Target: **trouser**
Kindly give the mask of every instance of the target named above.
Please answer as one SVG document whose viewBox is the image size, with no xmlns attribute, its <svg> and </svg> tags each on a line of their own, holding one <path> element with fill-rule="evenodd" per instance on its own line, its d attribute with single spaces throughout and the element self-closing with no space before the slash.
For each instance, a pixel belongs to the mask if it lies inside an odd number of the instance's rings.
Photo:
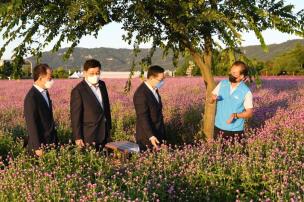
<svg viewBox="0 0 304 202">
<path fill-rule="evenodd" d="M 220 138 L 225 141 L 229 141 L 233 143 L 233 142 L 237 142 L 241 143 L 241 142 L 244 138 L 244 130 L 240 131 L 229 131 L 223 130 L 215 126 L 214 129 L 214 134 L 215 140 L 219 139 Z"/>
</svg>

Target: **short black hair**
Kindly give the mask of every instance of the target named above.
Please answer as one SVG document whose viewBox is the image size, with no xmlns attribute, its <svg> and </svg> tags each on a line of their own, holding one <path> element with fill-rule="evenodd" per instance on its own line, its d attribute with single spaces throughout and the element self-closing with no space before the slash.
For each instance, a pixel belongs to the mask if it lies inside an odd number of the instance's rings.
<svg viewBox="0 0 304 202">
<path fill-rule="evenodd" d="M 158 77 L 156 76 L 160 73 L 164 73 L 164 69 L 161 67 L 157 65 L 152 65 L 154 66 L 150 66 L 148 70 L 147 77 L 148 78 L 152 77 L 150 76 L 156 77 Z"/>
<path fill-rule="evenodd" d="M 34 67 L 33 72 L 33 77 L 34 81 L 37 81 L 39 77 L 39 76 L 46 75 L 47 73 L 47 69 L 51 69 L 48 64 L 38 64 Z"/>
<path fill-rule="evenodd" d="M 233 66 L 240 66 L 241 68 L 240 74 L 245 76 L 246 78 L 248 75 L 248 68 L 246 64 L 242 61 L 236 61 L 232 64 L 231 68 Z"/>
<path fill-rule="evenodd" d="M 94 68 L 99 67 L 100 70 L 101 68 L 101 64 L 98 60 L 94 59 L 88 59 L 90 60 L 86 60 L 83 67 L 84 71 L 86 71 L 90 68 Z"/>
</svg>

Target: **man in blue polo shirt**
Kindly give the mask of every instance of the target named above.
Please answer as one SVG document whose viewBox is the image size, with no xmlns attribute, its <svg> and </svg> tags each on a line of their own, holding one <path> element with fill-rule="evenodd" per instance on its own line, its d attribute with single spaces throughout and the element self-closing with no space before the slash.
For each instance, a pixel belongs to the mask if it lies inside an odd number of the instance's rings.
<svg viewBox="0 0 304 202">
<path fill-rule="evenodd" d="M 229 140 L 227 139 L 240 141 L 244 133 L 244 125 L 245 119 L 251 118 L 253 115 L 253 104 L 252 100 L 253 98 L 252 94 L 250 90 L 243 81 L 248 75 L 248 71 L 247 67 L 245 63 L 241 61 L 237 61 L 232 64 L 228 80 L 222 80 L 216 87 L 212 92 L 211 103 L 217 102 L 217 107 L 216 111 L 215 124 L 214 135 L 216 139 L 221 136 L 224 140 Z"/>
</svg>

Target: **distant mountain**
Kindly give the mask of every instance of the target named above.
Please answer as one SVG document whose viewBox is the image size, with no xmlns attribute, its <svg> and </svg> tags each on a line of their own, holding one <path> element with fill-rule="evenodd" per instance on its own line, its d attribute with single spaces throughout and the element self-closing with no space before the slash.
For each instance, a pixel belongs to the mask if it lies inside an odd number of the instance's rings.
<svg viewBox="0 0 304 202">
<path fill-rule="evenodd" d="M 49 52 L 44 52 L 42 56 L 41 62 L 46 63 L 55 68 L 60 66 L 66 69 L 76 67 L 81 68 L 84 62 L 84 61 L 90 58 L 94 58 L 100 60 L 105 71 L 129 71 L 131 65 L 133 60 L 133 51 L 130 49 L 97 48 L 90 49 L 86 48 L 75 48 L 71 56 L 68 60 L 64 61 L 62 57 L 67 48 L 64 48 L 55 53 Z M 263 52 L 262 48 L 259 45 L 243 47 L 241 49 L 245 54 L 248 58 L 260 60 L 265 61 L 270 60 L 275 57 L 293 48 L 298 43 L 304 45 L 304 39 L 297 40 L 292 40 L 279 44 L 274 44 L 268 45 L 269 51 L 268 53 Z M 157 49 L 152 59 L 152 64 L 157 64 L 162 66 L 166 69 L 173 69 L 172 58 L 172 53 L 163 58 L 162 50 Z M 150 49 L 142 49 L 137 58 L 139 60 L 147 55 Z M 31 57 L 27 59 L 29 59 L 35 65 L 35 58 Z"/>
<path fill-rule="evenodd" d="M 129 71 L 134 57 L 132 49 L 125 49 L 103 48 L 95 48 L 91 49 L 85 48 L 75 48 L 73 52 L 68 60 L 64 61 L 62 56 L 67 50 L 67 48 L 64 48 L 55 53 L 49 52 L 44 52 L 42 55 L 41 62 L 46 63 L 55 68 L 60 66 L 66 69 L 77 67 L 82 67 L 84 61 L 91 58 L 98 59 L 102 64 L 104 71 Z M 170 54 L 163 58 L 163 53 L 161 49 L 157 49 L 152 59 L 153 64 L 157 64 L 162 66 L 166 69 L 173 69 L 172 54 Z M 137 62 L 148 55 L 150 49 L 141 49 L 141 51 L 137 57 Z M 30 56 L 29 60 L 35 65 L 35 58 Z"/>
<path fill-rule="evenodd" d="M 262 46 L 258 45 L 242 47 L 241 50 L 248 58 L 252 59 L 256 59 L 262 61 L 266 61 L 270 60 L 279 55 L 292 49 L 298 44 L 304 45 L 304 39 L 297 39 L 295 40 L 290 40 L 283 43 L 277 44 L 272 44 L 267 46 L 268 48 L 268 52 L 264 52 L 261 47 Z"/>
</svg>

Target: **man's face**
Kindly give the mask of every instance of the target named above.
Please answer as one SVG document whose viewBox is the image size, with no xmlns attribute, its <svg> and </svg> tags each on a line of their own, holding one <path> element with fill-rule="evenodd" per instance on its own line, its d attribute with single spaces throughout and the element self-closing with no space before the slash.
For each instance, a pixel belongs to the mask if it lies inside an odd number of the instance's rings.
<svg viewBox="0 0 304 202">
<path fill-rule="evenodd" d="M 95 68 L 90 68 L 86 71 L 84 71 L 85 75 L 86 80 L 88 77 L 95 76 L 100 76 L 100 74 L 101 72 L 99 67 L 93 67 Z"/>
<path fill-rule="evenodd" d="M 45 75 L 40 75 L 38 79 L 39 81 L 44 87 L 45 89 L 45 86 L 46 82 L 51 81 L 53 78 L 52 74 L 52 70 L 50 69 L 48 69 L 47 68 L 46 73 Z"/>
<path fill-rule="evenodd" d="M 242 69 L 241 66 L 235 66 L 235 65 L 231 67 L 230 74 L 236 78 L 236 82 L 239 82 L 243 80 L 244 79 L 244 75 L 242 74 L 241 73 Z"/>
<path fill-rule="evenodd" d="M 154 77 L 154 76 L 151 77 L 152 85 L 152 87 L 155 87 L 157 84 L 165 79 L 165 77 L 164 73 L 158 73 L 160 74 L 156 74 L 158 75 Z"/>
</svg>

